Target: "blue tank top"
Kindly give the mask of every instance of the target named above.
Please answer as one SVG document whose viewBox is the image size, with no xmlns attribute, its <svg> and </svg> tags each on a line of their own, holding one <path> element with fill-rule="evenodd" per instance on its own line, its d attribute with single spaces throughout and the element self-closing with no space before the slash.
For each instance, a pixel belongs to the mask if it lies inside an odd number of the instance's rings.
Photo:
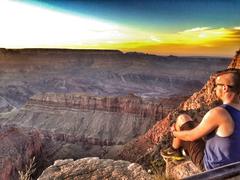
<svg viewBox="0 0 240 180">
<path fill-rule="evenodd" d="M 234 131 L 230 136 L 226 137 L 222 137 L 218 136 L 215 132 L 210 133 L 206 138 L 206 143 L 204 153 L 204 158 L 203 158 L 205 169 L 207 170 L 222 166 L 231 163 L 235 162 L 240 161 L 240 111 L 229 105 L 225 104 L 221 106 L 221 107 L 225 108 L 231 116 L 234 122 Z"/>
</svg>

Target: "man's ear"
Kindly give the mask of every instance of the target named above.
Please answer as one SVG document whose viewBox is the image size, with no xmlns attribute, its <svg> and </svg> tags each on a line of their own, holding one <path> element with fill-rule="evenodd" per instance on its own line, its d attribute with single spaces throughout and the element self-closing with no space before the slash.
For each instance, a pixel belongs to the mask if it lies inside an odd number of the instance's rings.
<svg viewBox="0 0 240 180">
<path fill-rule="evenodd" d="M 226 85 L 223 86 L 223 91 L 226 92 L 228 91 L 229 87 Z"/>
</svg>

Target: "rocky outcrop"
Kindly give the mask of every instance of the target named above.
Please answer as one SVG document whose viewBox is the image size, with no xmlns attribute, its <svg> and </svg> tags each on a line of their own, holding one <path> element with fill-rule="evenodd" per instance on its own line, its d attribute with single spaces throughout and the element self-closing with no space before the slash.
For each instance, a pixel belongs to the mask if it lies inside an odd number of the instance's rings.
<svg viewBox="0 0 240 180">
<path fill-rule="evenodd" d="M 150 175 L 138 164 L 120 160 L 116 161 L 108 159 L 90 158 L 85 158 L 74 161 L 72 159 L 60 160 L 56 161 L 53 165 L 46 169 L 38 179 L 38 180 L 61 179 L 77 179 L 81 180 L 90 179 L 110 179 L 108 180 L 121 179 L 144 180 L 148 180 L 152 179 Z"/>
<path fill-rule="evenodd" d="M 171 179 L 181 179 L 197 174 L 202 172 L 193 164 L 191 160 L 186 160 L 184 161 L 179 161 L 181 162 L 175 161 L 167 161 L 166 164 L 166 172 L 165 174 L 167 178 Z"/>
<path fill-rule="evenodd" d="M 25 165 L 28 165 L 29 161 L 33 158 L 34 155 L 36 157 L 41 154 L 42 144 L 41 134 L 36 130 L 32 130 L 14 127 L 15 126 L 0 126 L 0 179 L 8 179 L 13 180 L 18 179 L 19 176 L 18 171 L 25 171 Z"/>
<path fill-rule="evenodd" d="M 240 69 L 240 48 L 236 53 L 235 57 L 233 59 L 228 67 L 229 68 L 236 68 Z"/>
</svg>

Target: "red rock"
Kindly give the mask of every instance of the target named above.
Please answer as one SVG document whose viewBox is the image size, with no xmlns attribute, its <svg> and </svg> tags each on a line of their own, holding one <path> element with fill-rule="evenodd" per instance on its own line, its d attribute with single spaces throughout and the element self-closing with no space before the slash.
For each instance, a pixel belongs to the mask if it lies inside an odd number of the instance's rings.
<svg viewBox="0 0 240 180">
<path fill-rule="evenodd" d="M 21 171 L 25 169 L 25 167 L 33 156 L 37 156 L 40 154 L 42 146 L 42 142 L 40 133 L 36 130 L 29 130 L 21 128 L 17 128 L 12 126 L 1 126 L 0 129 L 0 156 L 1 154 L 0 161 L 0 179 L 17 179 L 18 177 L 18 172 L 16 172 L 21 170 Z"/>
</svg>

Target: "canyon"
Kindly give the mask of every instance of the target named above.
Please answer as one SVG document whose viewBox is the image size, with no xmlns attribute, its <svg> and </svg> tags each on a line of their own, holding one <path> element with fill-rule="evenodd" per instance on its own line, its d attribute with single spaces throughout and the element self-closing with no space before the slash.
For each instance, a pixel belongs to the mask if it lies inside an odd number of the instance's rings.
<svg viewBox="0 0 240 180">
<path fill-rule="evenodd" d="M 41 92 L 58 92 L 62 93 L 81 92 L 86 92 L 95 95 L 126 95 L 133 92 L 135 95 L 147 98 L 163 98 L 175 96 L 189 96 L 195 91 L 202 87 L 211 73 L 229 65 L 230 59 L 224 58 L 213 58 L 164 56 L 160 56 L 136 53 L 122 53 L 121 51 L 107 50 L 79 50 L 57 49 L 0 49 L 0 104 L 4 104 L 3 101 L 7 100 L 9 108 L 14 107 L 18 108 L 25 104 L 30 97 Z"/>
<path fill-rule="evenodd" d="M 31 133 L 37 133 L 38 146 L 31 151 L 23 161 L 18 154 L 18 162 L 9 154 L 5 154 L 0 163 L 9 162 L 8 170 L 3 166 L 0 172 L 7 172 L 5 176 L 11 179 L 18 177 L 16 169 L 21 170 L 34 155 L 38 158 L 38 169 L 34 176 L 39 176 L 42 171 L 56 160 L 61 159 L 77 159 L 96 156 L 102 158 L 121 159 L 142 164 L 147 151 L 149 155 L 154 150 L 154 146 L 163 140 L 168 131 L 169 125 L 180 110 L 193 110 L 199 109 L 200 114 L 206 110 L 212 105 L 212 100 L 206 94 L 206 90 L 211 91 L 212 85 L 207 81 L 212 72 L 225 68 L 231 61 L 227 58 L 159 56 L 136 53 L 123 53 L 119 51 L 105 50 L 77 50 L 55 49 L 0 49 L 0 123 L 2 127 L 0 132 L 1 138 L 11 136 L 12 129 L 32 137 Z M 17 137 L 10 139 L 10 144 L 17 146 L 18 142 Z M 196 93 L 188 99 L 191 94 L 201 88 L 207 82 L 200 94 Z M 23 154 L 21 148 L 14 153 Z M 208 102 L 209 106 L 205 106 L 204 102 Z M 197 118 L 199 119 L 199 113 L 195 113 Z M 19 147 L 26 147 L 20 143 Z"/>
</svg>

